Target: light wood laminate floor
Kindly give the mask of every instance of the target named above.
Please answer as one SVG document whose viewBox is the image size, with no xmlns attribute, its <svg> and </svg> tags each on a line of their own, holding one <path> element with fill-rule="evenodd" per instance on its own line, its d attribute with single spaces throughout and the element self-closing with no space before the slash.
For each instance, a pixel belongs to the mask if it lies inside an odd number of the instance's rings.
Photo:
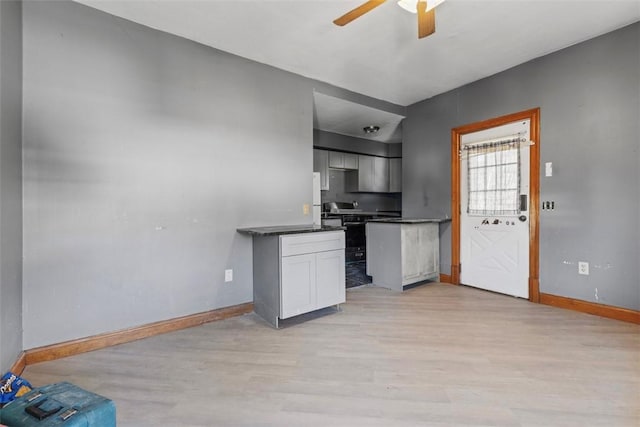
<svg viewBox="0 0 640 427">
<path fill-rule="evenodd" d="M 349 289 L 343 311 L 276 331 L 252 314 L 59 360 L 28 366 L 23 375 L 35 385 L 67 380 L 115 400 L 119 426 L 526 426 L 640 426 L 640 326 L 546 306 L 470 288 L 439 284 L 428 284 L 399 293 L 373 286 Z"/>
</svg>

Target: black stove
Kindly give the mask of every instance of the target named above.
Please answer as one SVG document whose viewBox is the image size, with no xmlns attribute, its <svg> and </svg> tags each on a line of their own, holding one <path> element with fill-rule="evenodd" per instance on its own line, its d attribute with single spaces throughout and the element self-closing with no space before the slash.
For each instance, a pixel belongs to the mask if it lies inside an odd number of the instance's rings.
<svg viewBox="0 0 640 427">
<path fill-rule="evenodd" d="M 346 244 L 345 253 L 346 263 L 362 261 L 366 261 L 366 239 L 365 224 L 370 219 L 385 216 L 400 216 L 399 212 L 397 213 L 370 211 L 366 211 L 357 208 L 357 202 L 329 202 L 323 204 L 323 218 L 340 218 L 342 226 L 346 227 L 345 234 Z"/>
</svg>

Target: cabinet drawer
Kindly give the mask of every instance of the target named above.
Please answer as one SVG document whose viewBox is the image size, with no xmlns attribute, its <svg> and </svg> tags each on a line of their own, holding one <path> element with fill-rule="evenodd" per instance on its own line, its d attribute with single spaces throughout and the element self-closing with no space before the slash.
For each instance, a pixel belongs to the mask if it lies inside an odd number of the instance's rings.
<svg viewBox="0 0 640 427">
<path fill-rule="evenodd" d="M 343 249 L 345 248 L 345 238 L 344 231 L 333 231 L 329 232 L 319 232 L 299 234 L 287 235 L 280 236 L 281 256 L 285 257 L 288 256 Z"/>
</svg>

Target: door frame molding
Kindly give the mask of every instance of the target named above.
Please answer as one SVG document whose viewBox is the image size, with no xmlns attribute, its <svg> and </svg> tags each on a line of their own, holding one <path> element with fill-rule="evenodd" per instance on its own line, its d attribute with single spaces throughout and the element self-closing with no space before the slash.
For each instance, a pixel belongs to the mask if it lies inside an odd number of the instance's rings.
<svg viewBox="0 0 640 427">
<path fill-rule="evenodd" d="M 452 195 L 451 200 L 452 226 L 451 282 L 456 285 L 460 285 L 460 241 L 461 237 L 460 224 L 461 207 L 460 194 L 460 160 L 461 140 L 463 135 L 496 127 L 522 120 L 530 119 L 530 138 L 534 143 L 530 148 L 530 190 L 529 213 L 529 300 L 533 302 L 540 302 L 539 281 L 539 205 L 540 183 L 540 108 L 535 108 L 453 128 L 451 132 L 451 173 Z"/>
</svg>

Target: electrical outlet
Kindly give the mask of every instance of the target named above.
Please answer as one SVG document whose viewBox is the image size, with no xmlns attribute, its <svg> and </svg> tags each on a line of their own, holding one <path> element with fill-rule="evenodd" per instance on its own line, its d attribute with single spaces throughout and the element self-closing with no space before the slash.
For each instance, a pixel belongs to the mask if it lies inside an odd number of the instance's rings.
<svg viewBox="0 0 640 427">
<path fill-rule="evenodd" d="M 225 282 L 231 282 L 233 279 L 233 270 L 231 269 L 226 269 L 225 272 Z"/>
<path fill-rule="evenodd" d="M 589 275 L 589 263 L 587 262 L 578 262 L 578 273 L 581 275 Z"/>
</svg>

